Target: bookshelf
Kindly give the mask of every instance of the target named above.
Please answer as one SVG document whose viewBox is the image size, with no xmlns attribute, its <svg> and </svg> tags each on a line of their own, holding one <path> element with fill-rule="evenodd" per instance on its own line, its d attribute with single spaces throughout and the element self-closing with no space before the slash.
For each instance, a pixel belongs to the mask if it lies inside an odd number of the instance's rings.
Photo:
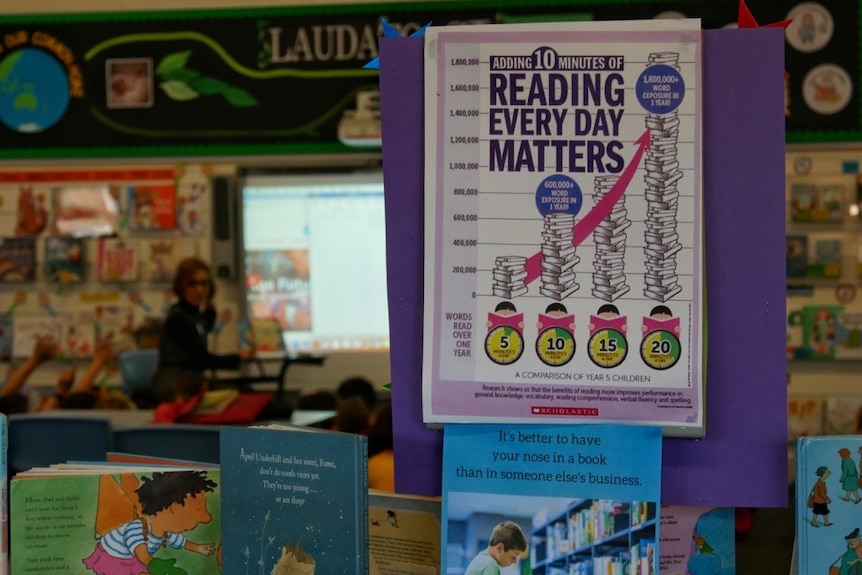
<svg viewBox="0 0 862 575">
<path fill-rule="evenodd" d="M 590 575 L 604 573 L 615 575 L 651 575 L 651 557 L 656 548 L 656 534 L 657 514 L 655 502 L 605 500 L 601 499 L 578 499 L 571 502 L 554 515 L 534 518 L 530 544 L 532 575 Z"/>
</svg>

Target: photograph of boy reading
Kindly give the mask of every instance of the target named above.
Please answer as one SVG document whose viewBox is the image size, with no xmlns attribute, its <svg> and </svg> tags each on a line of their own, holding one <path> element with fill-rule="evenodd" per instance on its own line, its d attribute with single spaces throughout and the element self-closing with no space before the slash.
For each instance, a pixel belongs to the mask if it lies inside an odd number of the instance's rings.
<svg viewBox="0 0 862 575">
<path fill-rule="evenodd" d="M 514 521 L 504 521 L 494 527 L 488 547 L 476 555 L 466 568 L 465 575 L 501 575 L 501 568 L 513 565 L 521 555 L 525 553 L 527 549 L 526 539 L 520 527 Z"/>
<path fill-rule="evenodd" d="M 199 258 L 187 258 L 178 263 L 172 290 L 179 300 L 168 309 L 159 343 L 159 364 L 153 379 L 153 389 L 159 401 L 170 401 L 174 399 L 176 383 L 189 375 L 201 376 L 206 370 L 215 369 L 238 370 L 241 361 L 254 358 L 254 349 L 243 349 L 237 354 L 214 354 L 209 351 L 207 337 L 214 327 L 216 319 L 216 310 L 214 304 L 215 287 L 209 266 Z"/>
</svg>

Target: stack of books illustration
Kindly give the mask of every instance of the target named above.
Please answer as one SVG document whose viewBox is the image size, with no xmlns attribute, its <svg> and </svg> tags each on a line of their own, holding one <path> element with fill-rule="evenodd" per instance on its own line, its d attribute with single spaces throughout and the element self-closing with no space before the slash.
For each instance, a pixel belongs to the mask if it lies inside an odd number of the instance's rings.
<svg viewBox="0 0 862 575">
<path fill-rule="evenodd" d="M 593 234 L 595 249 L 592 295 L 605 301 L 612 302 L 629 291 L 630 287 L 626 282 L 624 257 L 627 237 L 626 229 L 631 226 L 625 206 L 624 195 L 615 205 L 612 211 L 599 224 Z M 599 176 L 594 179 L 595 204 L 599 202 L 611 189 L 618 180 L 618 176 Z"/>
<path fill-rule="evenodd" d="M 559 301 L 567 297 L 579 289 L 579 285 L 575 280 L 575 274 L 574 267 L 581 259 L 576 255 L 573 240 L 574 215 L 563 213 L 552 213 L 544 216 L 544 221 L 541 250 L 542 254 L 541 272 L 541 286 L 539 291 L 543 295 Z"/>
</svg>

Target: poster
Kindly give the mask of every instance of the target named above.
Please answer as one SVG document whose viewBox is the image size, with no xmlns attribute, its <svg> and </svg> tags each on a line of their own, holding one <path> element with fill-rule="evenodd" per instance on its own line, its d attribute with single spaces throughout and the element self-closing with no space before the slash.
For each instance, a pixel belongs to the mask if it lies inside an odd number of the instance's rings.
<svg viewBox="0 0 862 575">
<path fill-rule="evenodd" d="M 423 415 L 426 423 L 478 421 L 546 422 L 551 421 L 627 422 L 662 425 L 668 435 L 699 436 L 704 432 L 701 180 L 701 32 L 699 20 L 648 21 L 430 28 L 425 37 L 426 242 L 423 371 Z"/>
</svg>

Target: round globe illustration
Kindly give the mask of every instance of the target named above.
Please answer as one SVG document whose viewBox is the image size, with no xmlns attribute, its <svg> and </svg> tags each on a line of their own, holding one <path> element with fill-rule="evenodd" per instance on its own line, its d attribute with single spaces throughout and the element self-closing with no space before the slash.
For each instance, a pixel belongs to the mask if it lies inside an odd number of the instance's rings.
<svg viewBox="0 0 862 575">
<path fill-rule="evenodd" d="M 69 104 L 69 82 L 64 68 L 58 60 L 48 53 L 36 48 L 26 47 L 8 54 L 0 60 L 0 121 L 9 128 L 21 133 L 32 133 L 44 131 L 58 122 L 63 116 Z"/>
</svg>

